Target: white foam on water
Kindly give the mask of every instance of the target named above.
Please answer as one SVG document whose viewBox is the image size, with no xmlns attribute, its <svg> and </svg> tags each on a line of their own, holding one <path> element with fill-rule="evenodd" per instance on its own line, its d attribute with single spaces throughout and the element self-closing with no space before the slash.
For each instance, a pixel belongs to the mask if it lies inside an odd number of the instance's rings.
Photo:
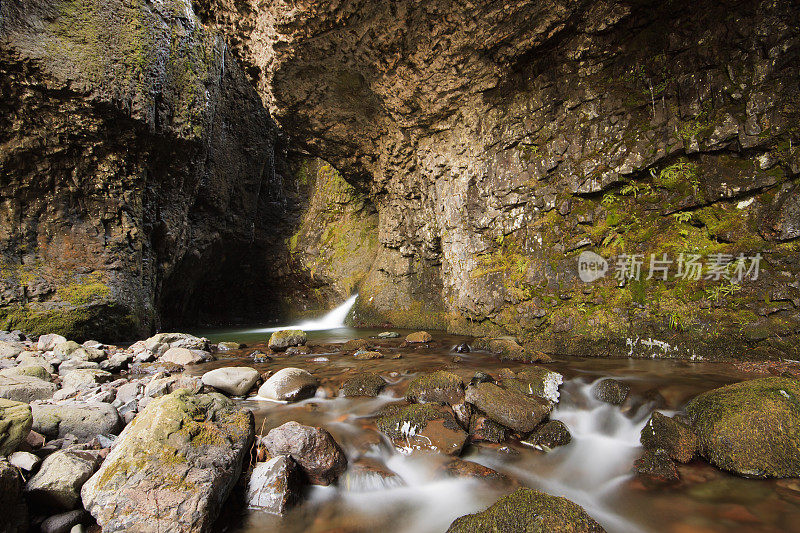
<svg viewBox="0 0 800 533">
<path fill-rule="evenodd" d="M 346 327 L 344 322 L 349 312 L 355 303 L 358 295 L 356 294 L 351 297 L 346 301 L 319 319 L 306 321 L 293 325 L 248 330 L 243 333 L 260 333 L 273 332 L 285 329 L 300 329 L 306 331 L 319 331 L 337 329 Z"/>
</svg>

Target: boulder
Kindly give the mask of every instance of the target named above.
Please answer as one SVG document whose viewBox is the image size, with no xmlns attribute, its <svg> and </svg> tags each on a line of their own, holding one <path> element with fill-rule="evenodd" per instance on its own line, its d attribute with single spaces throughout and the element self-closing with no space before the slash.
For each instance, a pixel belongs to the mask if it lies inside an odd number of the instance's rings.
<svg viewBox="0 0 800 533">
<path fill-rule="evenodd" d="M 87 361 L 76 358 L 71 358 L 59 364 L 58 373 L 61 377 L 71 371 L 81 369 L 100 370 L 100 366 L 99 363 Z"/>
<path fill-rule="evenodd" d="M 70 354 L 70 358 L 93 362 L 101 362 L 107 358 L 105 351 L 101 349 L 92 347 L 81 346 Z"/>
<path fill-rule="evenodd" d="M 273 332 L 268 342 L 269 348 L 274 351 L 283 351 L 292 346 L 299 346 L 304 345 L 307 341 L 307 336 L 304 331 L 297 329 L 287 329 Z"/>
<path fill-rule="evenodd" d="M 586 513 L 583 508 L 565 498 L 552 496 L 533 489 L 521 488 L 500 499 L 485 511 L 460 517 L 451 524 L 446 533 L 489 533 L 510 532 L 551 533 L 601 533 L 605 530 Z"/>
<path fill-rule="evenodd" d="M 466 444 L 467 434 L 458 423 L 452 411 L 449 407 L 426 404 L 413 404 L 408 406 L 398 407 L 394 406 L 386 411 L 377 421 L 377 428 L 391 439 L 398 450 L 404 453 L 411 453 L 418 450 L 434 450 L 450 455 L 458 455 Z"/>
<path fill-rule="evenodd" d="M 593 395 L 597 400 L 614 405 L 621 405 L 627 397 L 631 387 L 625 383 L 614 379 L 608 378 L 602 380 L 593 387 Z"/>
<path fill-rule="evenodd" d="M 493 383 L 480 383 L 469 386 L 466 391 L 466 401 L 484 413 L 491 419 L 498 423 L 519 433 L 523 434 L 532 432 L 536 427 L 552 411 L 552 404 L 548 401 L 540 398 L 527 396 L 520 393 L 503 389 Z"/>
<path fill-rule="evenodd" d="M 640 441 L 643 447 L 650 450 L 663 449 L 673 459 L 682 463 L 687 463 L 693 459 L 697 450 L 697 439 L 691 428 L 680 422 L 655 411 L 640 432 Z"/>
<path fill-rule="evenodd" d="M 351 339 L 342 344 L 342 350 L 347 351 L 369 351 L 373 349 L 375 345 L 371 340 L 367 339 Z"/>
<path fill-rule="evenodd" d="M 73 533 L 73 528 L 85 521 L 88 515 L 85 510 L 81 509 L 74 510 L 61 513 L 49 517 L 43 521 L 40 527 L 41 533 Z"/>
<path fill-rule="evenodd" d="M 17 450 L 20 444 L 24 442 L 32 426 L 32 418 L 31 407 L 25 403 L 4 399 L 0 399 L 0 456 L 6 456 Z"/>
<path fill-rule="evenodd" d="M 657 450 L 645 450 L 642 456 L 634 462 L 634 472 L 644 485 L 652 488 L 665 486 L 674 484 L 680 481 L 680 476 L 677 468 L 675 464 L 664 450 L 659 449 Z"/>
<path fill-rule="evenodd" d="M 469 427 L 469 436 L 471 441 L 476 442 L 485 442 L 500 443 L 506 441 L 508 430 L 503 426 L 484 416 L 477 415 L 470 418 Z"/>
<path fill-rule="evenodd" d="M 170 363 L 183 366 L 201 363 L 212 359 L 210 352 L 195 349 L 191 349 L 180 347 L 171 347 L 164 352 L 160 359 L 161 362 Z"/>
<path fill-rule="evenodd" d="M 76 436 L 79 441 L 86 442 L 101 434 L 117 434 L 122 428 L 122 422 L 116 409 L 108 403 L 97 402 L 64 401 L 58 404 L 32 404 L 33 424 L 33 430 L 49 438 L 62 438 L 68 435 Z"/>
<path fill-rule="evenodd" d="M 39 337 L 37 344 L 37 351 L 50 351 L 54 349 L 57 345 L 67 342 L 66 338 L 60 335 L 56 334 L 47 334 Z"/>
<path fill-rule="evenodd" d="M 184 333 L 159 333 L 145 340 L 143 345 L 143 349 L 157 354 L 163 354 L 168 348 L 184 348 L 194 350 L 208 351 L 209 347 L 208 340 Z"/>
<path fill-rule="evenodd" d="M 432 341 L 433 337 L 429 333 L 425 331 L 420 331 L 409 334 L 405 338 L 405 342 L 412 344 L 424 343 L 428 343 Z"/>
<path fill-rule="evenodd" d="M 38 400 L 44 400 L 52 397 L 58 387 L 53 383 L 30 376 L 4 376 L 0 375 L 0 398 L 3 398 L 28 403 Z"/>
<path fill-rule="evenodd" d="M 438 472 L 448 477 L 471 479 L 475 479 L 488 483 L 497 487 L 518 487 L 519 483 L 508 476 L 490 468 L 471 461 L 464 460 L 456 457 L 452 457 L 446 462 L 441 464 L 437 469 Z"/>
<path fill-rule="evenodd" d="M 228 341 L 224 341 L 217 344 L 217 351 L 227 351 L 236 350 L 240 349 L 244 347 L 241 343 Z"/>
<path fill-rule="evenodd" d="M 248 367 L 226 367 L 213 370 L 202 375 L 202 383 L 233 396 L 245 396 L 255 385 L 260 377 L 259 372 L 252 368 Z"/>
<path fill-rule="evenodd" d="M 29 499 L 42 505 L 55 507 L 66 510 L 76 509 L 81 501 L 80 492 L 82 485 L 95 473 L 101 462 L 98 452 L 87 450 L 67 450 L 56 452 L 45 458 L 37 474 L 27 482 L 25 491 Z"/>
<path fill-rule="evenodd" d="M 21 353 L 16 359 L 17 364 L 19 367 L 32 366 L 40 366 L 46 368 L 50 374 L 56 373 L 53 364 L 54 360 L 48 359 L 38 353 L 26 351 Z"/>
<path fill-rule="evenodd" d="M 302 476 L 295 461 L 288 455 L 280 455 L 265 462 L 259 462 L 255 464 L 249 479 L 246 494 L 246 501 L 249 508 L 274 514 L 281 515 L 299 499 L 302 483 Z"/>
<path fill-rule="evenodd" d="M 525 442 L 529 443 L 531 446 L 542 449 L 550 449 L 571 443 L 571 435 L 567 427 L 563 422 L 556 420 L 551 420 L 540 426 L 530 435 L 527 438 Z"/>
<path fill-rule="evenodd" d="M 9 463 L 23 471 L 30 473 L 38 466 L 41 460 L 38 456 L 32 453 L 24 451 L 17 451 L 10 454 L 8 458 Z"/>
<path fill-rule="evenodd" d="M 347 466 L 347 458 L 339 445 L 325 429 L 302 425 L 293 420 L 269 431 L 261 441 L 271 455 L 290 455 L 298 464 L 311 483 L 326 486 L 334 482 L 345 470 Z"/>
<path fill-rule="evenodd" d="M 22 344 L 14 342 L 9 342 L 0 340 L 0 359 L 12 359 L 17 357 L 21 353 L 25 350 L 25 346 Z"/>
<path fill-rule="evenodd" d="M 32 377 L 46 381 L 52 381 L 52 376 L 46 367 L 42 366 L 27 365 L 25 366 L 19 366 L 0 370 L 0 376 L 5 376 L 12 377 L 21 376 Z"/>
<path fill-rule="evenodd" d="M 464 400 L 464 384 L 462 380 L 458 375 L 445 371 L 438 371 L 421 375 L 412 380 L 406 392 L 406 400 L 412 403 L 445 403 L 453 405 L 462 403 Z"/>
<path fill-rule="evenodd" d="M 315 395 L 319 382 L 315 377 L 306 371 L 301 369 L 288 367 L 280 370 L 273 375 L 259 388 L 258 395 L 264 398 L 281 401 L 296 401 L 312 397 Z"/>
<path fill-rule="evenodd" d="M 777 377 L 767 377 L 738 383 L 715 389 L 700 395 L 689 402 L 685 409 L 697 439 L 700 454 L 718 467 L 742 475 L 757 477 L 800 477 L 800 381 L 791 378 Z"/>
<path fill-rule="evenodd" d="M 372 373 L 362 373 L 350 378 L 343 383 L 340 390 L 342 396 L 347 397 L 357 397 L 359 396 L 374 397 L 378 396 L 385 386 L 386 382 L 383 378 L 376 374 Z"/>
<path fill-rule="evenodd" d="M 53 348 L 53 355 L 63 360 L 69 359 L 72 353 L 82 348 L 79 344 L 73 341 L 68 341 L 60 343 Z"/>
<path fill-rule="evenodd" d="M 104 532 L 136 531 L 142 533 L 154 533 L 166 531 L 203 532 L 210 529 L 224 503 L 240 476 L 243 461 L 247 455 L 254 435 L 253 415 L 250 411 L 240 409 L 230 400 L 218 393 L 195 395 L 183 389 L 155 399 L 130 423 L 119 437 L 99 470 L 83 487 L 81 493 L 85 508 L 93 515 Z"/>
<path fill-rule="evenodd" d="M 0 511 L 2 515 L 0 522 L 0 530 L 4 533 L 23 533 L 28 532 L 28 514 L 27 505 L 23 496 L 23 480 L 18 470 L 7 462 L 0 460 Z"/>
<path fill-rule="evenodd" d="M 530 363 L 545 363 L 553 361 L 549 356 L 541 352 L 528 349 L 520 345 L 514 337 L 503 336 L 505 337 L 488 338 L 488 337 L 474 339 L 472 346 L 473 349 L 488 351 L 498 356 L 500 360 L 507 361 Z"/>
<path fill-rule="evenodd" d="M 101 384 L 110 382 L 114 379 L 111 373 L 103 370 L 93 369 L 76 369 L 70 371 L 63 375 L 62 380 L 62 388 L 67 389 L 78 390 L 96 387 Z"/>
<path fill-rule="evenodd" d="M 557 403 L 560 397 L 559 388 L 563 381 L 563 375 L 538 366 L 533 366 L 522 371 L 516 373 L 508 369 L 502 369 L 499 374 L 500 383 L 503 388 L 546 399 L 552 403 Z"/>
<path fill-rule="evenodd" d="M 384 339 L 399 338 L 400 334 L 396 332 L 387 331 L 385 332 L 381 332 L 376 336 L 380 339 Z"/>
</svg>

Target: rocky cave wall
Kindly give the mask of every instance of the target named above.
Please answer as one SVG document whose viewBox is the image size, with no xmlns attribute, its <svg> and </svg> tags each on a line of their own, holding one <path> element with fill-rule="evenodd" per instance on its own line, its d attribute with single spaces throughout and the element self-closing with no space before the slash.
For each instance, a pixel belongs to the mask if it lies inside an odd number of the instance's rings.
<svg viewBox="0 0 800 533">
<path fill-rule="evenodd" d="M 34 334 L 56 331 L 77 339 L 90 337 L 108 341 L 136 338 L 158 328 L 244 314 L 253 317 L 274 315 L 280 306 L 273 279 L 287 273 L 286 260 L 276 269 L 276 247 L 283 248 L 292 208 L 284 194 L 282 150 L 274 123 L 222 38 L 202 26 L 188 1 L 10 0 L 0 5 L 0 328 L 18 328 Z"/>
<path fill-rule="evenodd" d="M 374 260 L 357 286 L 360 295 L 355 321 L 446 329 L 468 333 L 512 333 L 548 350 L 588 355 L 678 356 L 796 356 L 800 300 L 798 269 L 800 142 L 798 88 L 800 76 L 800 12 L 792 1 L 511 0 L 506 2 L 324 0 L 284 0 L 267 5 L 253 0 L 196 0 L 198 15 L 225 35 L 267 108 L 296 145 L 329 162 L 375 208 L 377 247 L 366 255 Z M 610 259 L 623 253 L 677 257 L 680 252 L 739 255 L 761 252 L 764 258 L 758 279 L 735 284 L 724 279 L 616 280 L 609 276 L 589 284 L 577 278 L 577 255 L 587 249 Z M 295 240 L 294 256 L 306 267 L 323 237 L 308 234 Z M 329 268 L 327 290 L 342 291 L 351 285 Z"/>
</svg>

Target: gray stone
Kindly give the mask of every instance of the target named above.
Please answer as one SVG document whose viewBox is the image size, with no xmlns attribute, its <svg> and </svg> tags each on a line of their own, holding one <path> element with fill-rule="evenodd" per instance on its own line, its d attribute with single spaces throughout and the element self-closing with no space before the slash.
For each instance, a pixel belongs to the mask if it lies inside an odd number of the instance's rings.
<svg viewBox="0 0 800 533">
<path fill-rule="evenodd" d="M 56 334 L 47 334 L 39 337 L 37 344 L 37 350 L 42 351 L 50 351 L 54 349 L 57 345 L 67 342 L 66 338 L 60 335 Z"/>
<path fill-rule="evenodd" d="M 466 391 L 466 401 L 484 413 L 491 419 L 502 425 L 520 433 L 528 433 L 534 430 L 539 423 L 552 411 L 552 405 L 549 401 L 536 397 L 527 396 L 520 393 L 503 389 L 491 383 L 480 383 L 469 386 Z"/>
<path fill-rule="evenodd" d="M 9 455 L 8 460 L 10 464 L 26 472 L 32 472 L 39 464 L 41 460 L 38 456 L 32 453 L 23 451 L 17 451 Z"/>
<path fill-rule="evenodd" d="M 296 368 L 284 368 L 273 375 L 259 388 L 258 395 L 264 398 L 281 401 L 295 401 L 300 400 L 314 396 L 319 384 L 318 380 L 308 372 L 304 370 Z"/>
<path fill-rule="evenodd" d="M 0 376 L 16 377 L 21 376 L 32 377 L 40 379 L 44 381 L 52 381 L 52 376 L 48 369 L 42 366 L 34 365 L 27 365 L 25 366 L 17 366 L 17 367 L 0 370 Z"/>
<path fill-rule="evenodd" d="M 33 422 L 33 430 L 49 438 L 59 438 L 72 435 L 85 442 L 90 440 L 99 434 L 117 434 L 123 427 L 117 410 L 108 403 L 97 402 L 91 403 L 85 402 L 65 401 L 59 404 L 32 404 Z"/>
<path fill-rule="evenodd" d="M 79 344 L 73 341 L 67 341 L 61 343 L 57 345 L 53 348 L 53 354 L 60 359 L 65 360 L 69 358 L 73 353 L 82 348 Z"/>
<path fill-rule="evenodd" d="M 248 367 L 226 367 L 213 370 L 206 373 L 202 376 L 202 382 L 206 385 L 210 386 L 234 396 L 244 396 L 252 389 L 260 377 L 259 372 L 252 368 Z"/>
<path fill-rule="evenodd" d="M 0 341 L 0 359 L 9 358 L 16 358 L 19 354 L 25 350 L 25 346 L 23 344 L 3 341 Z"/>
<path fill-rule="evenodd" d="M 347 466 L 347 459 L 342 449 L 329 433 L 321 428 L 302 425 L 293 420 L 269 431 L 261 442 L 272 456 L 289 455 L 295 460 L 312 483 L 326 486 L 334 482 L 345 470 Z"/>
<path fill-rule="evenodd" d="M 28 481 L 25 490 L 29 498 L 43 505 L 48 505 L 57 507 L 67 510 L 77 508 L 81 501 L 80 492 L 82 486 L 94 473 L 100 465 L 99 457 L 96 452 L 81 450 L 67 450 L 56 452 L 46 458 L 37 474 Z"/>
<path fill-rule="evenodd" d="M 0 376 L 0 398 L 5 398 L 26 403 L 51 398 L 57 389 L 57 386 L 53 383 L 29 376 Z"/>
<path fill-rule="evenodd" d="M 254 467 L 248 483 L 246 498 L 247 504 L 249 508 L 269 513 L 281 515 L 298 500 L 302 482 L 297 465 L 290 455 L 280 455 L 265 462 L 258 462 Z"/>
<path fill-rule="evenodd" d="M 40 527 L 41 533 L 71 533 L 73 527 L 79 526 L 81 522 L 87 518 L 87 514 L 85 510 L 81 509 L 65 512 L 57 515 L 51 516 L 44 521 Z"/>
<path fill-rule="evenodd" d="M 206 351 L 194 349 L 190 349 L 179 347 L 176 347 L 167 349 L 160 358 L 160 361 L 164 362 L 168 362 L 180 365 L 184 365 L 198 364 L 213 359 L 212 355 Z"/>
<path fill-rule="evenodd" d="M 62 388 L 69 389 L 78 390 L 95 387 L 101 384 L 109 382 L 113 380 L 113 375 L 106 371 L 94 369 L 75 369 L 65 373 L 62 378 Z"/>
<path fill-rule="evenodd" d="M 307 336 L 305 332 L 301 330 L 296 329 L 292 330 L 281 330 L 272 333 L 268 342 L 269 348 L 274 351 L 283 351 L 292 346 L 299 346 L 304 345 L 307 341 Z"/>
</svg>

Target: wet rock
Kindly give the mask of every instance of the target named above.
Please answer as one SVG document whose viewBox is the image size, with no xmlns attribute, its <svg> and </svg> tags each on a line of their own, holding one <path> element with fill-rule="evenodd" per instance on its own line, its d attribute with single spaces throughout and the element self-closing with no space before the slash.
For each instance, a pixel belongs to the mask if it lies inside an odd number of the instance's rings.
<svg viewBox="0 0 800 533">
<path fill-rule="evenodd" d="M 249 508 L 274 514 L 281 515 L 299 499 L 302 482 L 302 477 L 294 460 L 288 455 L 280 455 L 263 462 L 259 462 L 255 464 L 249 479 L 246 494 L 246 501 Z"/>
<path fill-rule="evenodd" d="M 471 461 L 464 460 L 459 458 L 453 458 L 439 466 L 438 471 L 443 474 L 449 477 L 475 479 L 486 482 L 492 485 L 502 487 L 514 487 L 520 484 L 508 476 L 490 468 Z"/>
<path fill-rule="evenodd" d="M 377 351 L 369 351 L 359 350 L 353 355 L 354 359 L 359 360 L 367 360 L 380 359 L 384 357 L 383 354 Z"/>
<path fill-rule="evenodd" d="M 20 376 L 0 376 L 0 398 L 3 398 L 28 403 L 38 400 L 42 400 L 51 398 L 57 389 L 57 386 L 53 383 L 29 376 Z"/>
<path fill-rule="evenodd" d="M 540 398 L 527 396 L 520 393 L 503 389 L 493 383 L 481 383 L 467 387 L 465 400 L 484 413 L 491 419 L 498 423 L 519 433 L 530 433 L 550 413 L 552 406 L 548 401 Z"/>
<path fill-rule="evenodd" d="M 464 402 L 464 385 L 462 380 L 458 375 L 445 371 L 438 371 L 421 375 L 417 377 L 410 383 L 406 392 L 406 400 L 412 403 L 437 403 L 458 404 Z"/>
<path fill-rule="evenodd" d="M 305 332 L 301 330 L 295 329 L 293 330 L 282 330 L 272 333 L 268 342 L 269 348 L 274 351 L 285 351 L 288 347 L 304 345 L 307 341 L 307 336 Z"/>
<path fill-rule="evenodd" d="M 255 363 L 265 363 L 269 362 L 273 360 L 270 356 L 260 351 L 255 351 L 251 353 L 250 352 L 249 357 L 252 358 Z"/>
<path fill-rule="evenodd" d="M 37 351 L 50 351 L 54 349 L 57 345 L 67 342 L 66 338 L 60 335 L 51 333 L 39 337 L 37 343 Z"/>
<path fill-rule="evenodd" d="M 32 453 L 23 451 L 16 451 L 8 456 L 9 463 L 23 471 L 30 473 L 38 466 L 41 460 L 38 456 Z"/>
<path fill-rule="evenodd" d="M 217 344 L 217 351 L 227 351 L 236 350 L 240 349 L 244 347 L 241 343 L 228 341 L 224 341 Z"/>
<path fill-rule="evenodd" d="M 183 368 L 181 365 L 170 362 L 162 361 L 147 363 L 137 363 L 131 366 L 129 372 L 132 375 L 151 375 L 159 373 L 165 373 L 170 374 L 182 372 Z"/>
<path fill-rule="evenodd" d="M 113 375 L 109 372 L 101 370 L 91 369 L 77 369 L 67 372 L 62 378 L 62 387 L 66 389 L 78 390 L 95 387 L 101 384 L 109 382 L 113 380 Z"/>
<path fill-rule="evenodd" d="M 160 358 L 160 361 L 184 366 L 188 365 L 197 364 L 207 361 L 212 360 L 213 356 L 209 352 L 201 350 L 182 348 L 183 347 L 168 348 Z"/>
<path fill-rule="evenodd" d="M 80 524 L 87 518 L 88 514 L 84 509 L 77 509 L 76 510 L 64 512 L 50 517 L 43 521 L 40 527 L 41 533 L 71 533 L 72 528 Z"/>
<path fill-rule="evenodd" d="M 384 339 L 399 338 L 400 334 L 396 332 L 386 331 L 388 332 L 381 332 L 376 336 L 380 339 Z"/>
<path fill-rule="evenodd" d="M 641 431 L 640 440 L 643 447 L 650 450 L 663 449 L 673 459 L 682 463 L 687 463 L 693 459 L 697 450 L 697 439 L 691 428 L 680 422 L 655 411 Z"/>
<path fill-rule="evenodd" d="M 359 396 L 374 397 L 378 396 L 386 385 L 386 381 L 378 375 L 373 373 L 362 373 L 350 378 L 343 383 L 340 390 L 343 397 L 355 397 Z"/>
<path fill-rule="evenodd" d="M 25 403 L 4 399 L 0 399 L 0 456 L 6 456 L 18 449 L 19 445 L 24 442 L 32 426 L 32 415 L 30 406 Z"/>
<path fill-rule="evenodd" d="M 44 459 L 40 469 L 34 477 L 29 480 L 25 488 L 26 493 L 30 499 L 42 505 L 55 507 L 68 510 L 78 507 L 81 501 L 80 492 L 82 486 L 95 472 L 99 466 L 101 461 L 98 454 L 94 451 L 80 450 L 57 451 Z"/>
<path fill-rule="evenodd" d="M 290 455 L 298 464 L 311 483 L 326 486 L 334 482 L 345 470 L 347 466 L 347 458 L 339 445 L 327 431 L 321 428 L 302 425 L 293 420 L 269 431 L 261 441 L 271 455 Z"/>
<path fill-rule="evenodd" d="M 413 404 L 406 406 L 390 409 L 377 420 L 377 428 L 392 440 L 397 449 L 405 453 L 410 453 L 416 450 L 435 450 L 450 455 L 456 455 L 460 453 L 467 439 L 467 434 L 459 425 L 451 409 L 446 407 L 429 404 Z"/>
<path fill-rule="evenodd" d="M 469 385 L 475 385 L 479 383 L 483 383 L 486 382 L 490 383 L 494 383 L 494 378 L 490 375 L 484 372 L 478 371 L 471 379 Z"/>
<path fill-rule="evenodd" d="M 552 359 L 544 353 L 524 348 L 517 342 L 515 338 L 504 336 L 506 337 L 486 338 L 476 338 L 472 343 L 472 348 L 479 350 L 486 350 L 498 356 L 501 360 L 528 363 L 546 363 L 551 361 Z"/>
<path fill-rule="evenodd" d="M 700 395 L 688 403 L 685 409 L 697 438 L 700 454 L 718 467 L 742 475 L 757 477 L 800 477 L 800 381 L 790 378 L 770 377 L 741 382 L 716 389 Z"/>
<path fill-rule="evenodd" d="M 68 435 L 73 435 L 85 443 L 100 434 L 117 434 L 122 428 L 122 422 L 116 409 L 109 403 L 66 401 L 59 404 L 39 404 L 35 403 L 31 405 L 33 420 L 32 429 L 37 432 L 49 438 L 62 438 Z"/>
<path fill-rule="evenodd" d="M 556 420 L 551 420 L 537 428 L 532 434 L 528 436 L 525 442 L 534 447 L 546 449 L 552 449 L 556 447 L 566 445 L 571 442 L 571 435 L 567 427 L 563 422 Z"/>
<path fill-rule="evenodd" d="M 0 376 L 5 376 L 10 377 L 21 376 L 32 377 L 46 381 L 52 381 L 52 376 L 48 369 L 43 366 L 38 366 L 28 365 L 26 366 L 19 366 L 0 370 Z"/>
<path fill-rule="evenodd" d="M 290 346 L 285 350 L 284 354 L 288 356 L 307 355 L 312 353 L 311 348 L 307 346 Z"/>
<path fill-rule="evenodd" d="M 169 531 L 201 532 L 209 530 L 240 475 L 243 461 L 249 450 L 254 434 L 253 414 L 249 411 L 240 409 L 230 400 L 218 393 L 195 395 L 183 389 L 154 400 L 125 429 L 98 471 L 83 487 L 81 494 L 85 508 L 93 515 L 104 532 L 131 531 L 146 533 Z"/>
<path fill-rule="evenodd" d="M 368 339 L 352 339 L 342 344 L 341 349 L 344 351 L 371 351 L 374 347 L 374 343 Z"/>
<path fill-rule="evenodd" d="M 0 511 L 3 515 L 0 519 L 0 523 L 3 533 L 23 533 L 28 531 L 28 512 L 26 503 L 22 493 L 23 489 L 23 480 L 18 470 L 7 462 L 0 460 Z"/>
<path fill-rule="evenodd" d="M 457 353 L 467 353 L 471 352 L 471 350 L 470 346 L 466 343 L 461 343 L 455 346 L 454 345 L 453 351 Z"/>
<path fill-rule="evenodd" d="M 499 500 L 485 511 L 460 517 L 452 523 L 446 532 L 451 533 L 533 532 L 550 533 L 601 533 L 605 530 L 586 513 L 584 509 L 565 498 L 552 496 L 536 490 L 521 488 Z"/>
<path fill-rule="evenodd" d="M 296 401 L 312 397 L 314 396 L 319 385 L 318 380 L 312 375 L 304 370 L 296 368 L 285 368 L 280 370 L 273 375 L 259 388 L 258 395 L 264 398 L 282 401 Z"/>
<path fill-rule="evenodd" d="M 656 487 L 674 484 L 680 481 L 680 476 L 677 467 L 664 450 L 646 450 L 642 456 L 634 462 L 634 471 L 638 478 L 648 487 Z"/>
<path fill-rule="evenodd" d="M 410 334 L 405 337 L 405 342 L 412 344 L 424 343 L 428 343 L 433 340 L 432 336 L 426 331 L 419 331 Z"/>
<path fill-rule="evenodd" d="M 501 443 L 505 441 L 507 437 L 508 431 L 505 427 L 484 416 L 477 415 L 471 417 L 469 425 L 469 436 L 471 441 L 476 442 L 482 442 Z"/>
<path fill-rule="evenodd" d="M 193 393 L 199 393 L 203 386 L 201 377 L 181 374 L 162 377 L 155 375 L 151 381 L 144 387 L 143 394 L 144 397 L 141 401 L 162 396 L 176 391 L 180 389 L 185 389 Z"/>
<path fill-rule="evenodd" d="M 377 459 L 366 457 L 362 457 L 351 464 L 339 481 L 339 485 L 346 490 L 353 492 L 368 492 L 393 488 L 404 486 L 405 483 L 402 478 Z"/>
<path fill-rule="evenodd" d="M 260 377 L 259 372 L 252 368 L 248 367 L 226 367 L 213 370 L 202 375 L 202 382 L 207 385 L 233 396 L 245 396 L 255 385 Z"/>
<path fill-rule="evenodd" d="M 499 374 L 501 387 L 537 397 L 543 398 L 553 403 L 557 403 L 560 397 L 559 388 L 563 381 L 563 375 L 538 366 L 534 366 L 519 372 L 515 373 L 509 369 L 502 369 Z"/>
<path fill-rule="evenodd" d="M 593 389 L 593 394 L 596 399 L 603 402 L 615 405 L 621 405 L 625 400 L 630 390 L 630 386 L 623 382 L 611 378 L 607 378 L 600 381 Z"/>
</svg>

